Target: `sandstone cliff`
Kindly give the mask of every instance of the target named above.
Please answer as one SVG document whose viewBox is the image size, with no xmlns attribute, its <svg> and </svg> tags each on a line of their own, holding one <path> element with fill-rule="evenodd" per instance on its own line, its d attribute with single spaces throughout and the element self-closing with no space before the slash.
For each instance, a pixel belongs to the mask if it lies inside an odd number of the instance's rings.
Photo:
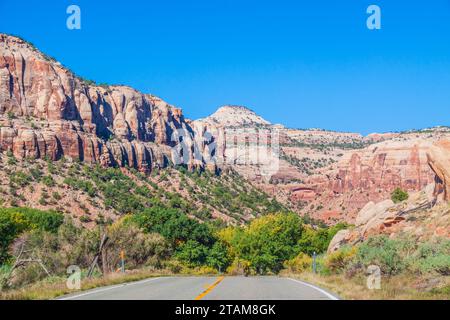
<svg viewBox="0 0 450 320">
<path fill-rule="evenodd" d="M 183 139 L 192 141 L 196 139 L 195 134 L 190 126 L 185 120 L 180 109 L 170 105 L 159 98 L 148 94 L 144 94 L 125 86 L 101 86 L 93 85 L 77 77 L 59 63 L 41 53 L 30 44 L 16 37 L 0 34 L 0 150 L 11 150 L 17 158 L 48 158 L 54 160 L 67 156 L 89 162 L 99 162 L 103 164 L 135 167 L 143 171 L 149 170 L 153 167 L 162 167 L 174 161 L 173 147 Z M 191 141 L 190 148 L 185 148 L 182 155 L 190 167 L 203 166 L 203 160 L 195 156 Z M 200 141 L 203 149 L 206 143 Z"/>
<path fill-rule="evenodd" d="M 307 179 L 306 183 L 314 192 L 308 196 L 315 203 L 327 203 L 323 210 L 315 213 L 316 217 L 327 219 L 347 220 L 352 223 L 357 213 L 368 201 L 380 201 L 387 198 L 394 189 L 398 187 L 411 192 L 420 190 L 434 181 L 435 175 L 428 164 L 427 153 L 432 145 L 434 138 L 410 137 L 398 141 L 390 140 L 374 144 L 360 150 L 352 150 L 345 152 L 340 161 L 333 166 L 325 169 Z"/>
<path fill-rule="evenodd" d="M 332 223 L 343 220 L 353 222 L 359 210 L 369 201 L 380 201 L 387 198 L 395 188 L 400 187 L 410 192 L 419 191 L 434 180 L 435 176 L 428 163 L 427 154 L 435 141 L 450 135 L 446 128 L 437 128 L 399 133 L 372 134 L 367 136 L 355 133 L 337 132 L 315 129 L 291 129 L 281 126 L 273 125 L 247 108 L 235 106 L 224 106 L 208 117 L 193 122 L 211 131 L 224 133 L 216 140 L 221 142 L 220 162 L 231 165 L 240 173 L 255 183 L 262 189 L 276 196 L 279 200 L 290 204 L 301 212 Z M 264 141 L 260 137 L 261 133 L 276 136 L 278 147 L 277 154 L 270 156 L 269 150 L 273 147 L 273 143 L 264 145 Z M 276 164 L 276 170 L 265 170 L 270 173 L 269 179 L 263 179 L 263 169 L 269 165 Z"/>
<path fill-rule="evenodd" d="M 434 182 L 429 184 L 420 191 L 412 193 L 408 199 L 395 205 L 390 199 L 375 203 L 370 201 L 359 211 L 354 221 L 355 227 L 347 230 L 342 230 L 334 237 L 329 246 L 328 251 L 331 252 L 337 250 L 344 244 L 355 244 L 370 236 L 380 234 L 388 234 L 392 237 L 403 233 L 412 234 L 417 237 L 425 239 L 435 236 L 450 238 L 450 212 L 448 208 L 448 190 L 450 190 L 450 176 L 448 171 L 450 160 L 450 140 L 444 139 L 436 142 L 428 147 L 427 156 L 427 163 L 430 167 L 435 178 Z"/>
</svg>

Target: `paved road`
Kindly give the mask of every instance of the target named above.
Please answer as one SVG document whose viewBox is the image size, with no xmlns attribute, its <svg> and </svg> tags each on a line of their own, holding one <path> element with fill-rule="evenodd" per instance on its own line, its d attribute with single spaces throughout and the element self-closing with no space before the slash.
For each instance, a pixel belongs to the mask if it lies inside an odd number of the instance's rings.
<svg viewBox="0 0 450 320">
<path fill-rule="evenodd" d="M 250 277 L 228 276 L 226 277 L 170 277 L 152 278 L 137 282 L 119 285 L 104 287 L 82 292 L 75 293 L 67 296 L 61 297 L 61 300 L 176 300 L 209 300 L 321 300 L 336 299 L 333 295 L 323 290 L 312 285 L 288 278 L 274 277 Z"/>
</svg>

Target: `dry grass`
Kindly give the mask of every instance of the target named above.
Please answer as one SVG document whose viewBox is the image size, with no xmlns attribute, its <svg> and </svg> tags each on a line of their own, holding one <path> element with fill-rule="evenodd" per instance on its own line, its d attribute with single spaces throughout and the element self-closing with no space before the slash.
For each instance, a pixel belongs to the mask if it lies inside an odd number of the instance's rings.
<svg viewBox="0 0 450 320">
<path fill-rule="evenodd" d="M 172 274 L 168 271 L 142 270 L 129 271 L 124 274 L 111 274 L 105 277 L 88 279 L 83 279 L 81 283 L 81 290 L 71 290 L 67 288 L 66 283 L 67 278 L 60 277 L 48 278 L 44 280 L 22 288 L 0 291 L 0 300 L 43 300 L 52 299 L 67 294 L 103 286 L 113 285 L 142 280 L 147 278 L 165 276 Z"/>
<path fill-rule="evenodd" d="M 320 275 L 309 273 L 293 274 L 284 273 L 283 276 L 287 276 L 315 284 L 336 294 L 343 299 L 356 300 L 416 300 L 421 299 L 430 300 L 450 300 L 450 276 L 444 277 L 425 278 L 412 275 L 401 275 L 389 277 L 382 277 L 381 282 L 381 288 L 372 290 L 368 289 L 366 285 L 366 277 L 361 275 L 349 278 L 342 274 L 332 275 Z"/>
</svg>

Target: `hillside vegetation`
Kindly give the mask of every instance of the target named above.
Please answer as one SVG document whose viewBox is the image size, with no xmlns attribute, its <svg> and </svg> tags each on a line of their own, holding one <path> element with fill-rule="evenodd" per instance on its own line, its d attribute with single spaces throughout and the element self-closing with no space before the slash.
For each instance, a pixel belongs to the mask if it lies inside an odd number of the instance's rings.
<svg viewBox="0 0 450 320">
<path fill-rule="evenodd" d="M 65 159 L 57 162 L 27 159 L 19 162 L 10 154 L 3 154 L 0 162 L 2 178 L 1 190 L 0 229 L 2 236 L 0 247 L 0 275 L 3 288 L 19 288 L 47 278 L 46 272 L 37 264 L 28 264 L 11 272 L 11 268 L 23 245 L 36 257 L 40 258 L 52 277 L 65 277 L 68 265 L 76 265 L 86 272 L 94 256 L 98 251 L 102 235 L 107 234 L 109 238 L 105 251 L 106 263 L 102 268 L 109 273 L 115 273 L 120 265 L 120 251 L 126 252 L 126 270 L 146 268 L 173 273 L 207 273 L 224 272 L 244 274 L 260 274 L 277 273 L 284 267 L 284 263 L 301 253 L 323 252 L 336 232 L 345 226 L 326 227 L 310 219 L 304 220 L 231 170 L 216 175 L 209 172 L 189 171 L 182 167 L 155 170 L 148 176 L 133 169 L 121 168 L 104 168 L 98 165 L 91 165 Z"/>
<path fill-rule="evenodd" d="M 442 237 L 435 237 L 426 241 L 418 241 L 416 237 L 406 233 L 396 239 L 392 239 L 385 235 L 372 236 L 357 246 L 344 246 L 335 252 L 319 255 L 316 260 L 317 273 L 313 275 L 311 268 L 312 259 L 305 254 L 289 262 L 283 272 L 286 275 L 298 278 L 315 283 L 338 293 L 341 297 L 349 299 L 450 299 L 450 240 Z M 377 275 L 379 270 L 379 286 L 375 287 L 370 279 Z M 373 287 L 367 286 L 369 281 Z"/>
</svg>

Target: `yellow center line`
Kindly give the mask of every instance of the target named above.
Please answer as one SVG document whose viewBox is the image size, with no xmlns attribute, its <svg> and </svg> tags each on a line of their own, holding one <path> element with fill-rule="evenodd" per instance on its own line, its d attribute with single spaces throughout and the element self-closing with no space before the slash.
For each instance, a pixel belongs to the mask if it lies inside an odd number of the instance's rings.
<svg viewBox="0 0 450 320">
<path fill-rule="evenodd" d="M 217 278 L 217 280 L 204 291 L 193 300 L 199 300 L 201 299 L 214 289 L 225 277 L 223 276 L 221 276 Z"/>
</svg>

